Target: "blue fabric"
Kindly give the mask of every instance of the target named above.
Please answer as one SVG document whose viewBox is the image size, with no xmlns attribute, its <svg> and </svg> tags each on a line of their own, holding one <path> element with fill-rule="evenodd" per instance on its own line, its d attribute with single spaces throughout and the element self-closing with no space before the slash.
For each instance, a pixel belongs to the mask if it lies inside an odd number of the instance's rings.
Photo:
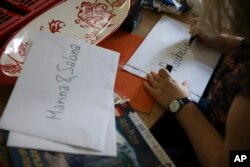
<svg viewBox="0 0 250 167">
<path fill-rule="evenodd" d="M 177 167 L 188 166 L 196 167 L 200 166 L 200 165 L 192 147 L 192 146 L 187 136 L 177 121 L 175 117 L 175 116 L 168 112 L 165 112 L 165 113 L 155 126 L 151 128 L 151 131 L 154 136 L 170 157 L 176 165 Z M 201 99 L 199 103 L 197 105 L 203 114 L 208 118 L 209 113 L 208 108 L 210 101 L 205 99 Z"/>
<path fill-rule="evenodd" d="M 187 5 L 186 0 L 177 1 L 171 0 L 144 0 L 144 8 L 148 8 L 157 12 L 166 12 L 170 13 L 179 14 L 183 11 L 186 11 L 191 8 Z"/>
</svg>

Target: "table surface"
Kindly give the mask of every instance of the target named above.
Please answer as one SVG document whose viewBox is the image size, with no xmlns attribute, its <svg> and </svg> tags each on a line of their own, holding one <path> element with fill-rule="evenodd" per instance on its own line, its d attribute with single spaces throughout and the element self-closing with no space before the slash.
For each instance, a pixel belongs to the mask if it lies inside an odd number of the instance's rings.
<svg viewBox="0 0 250 167">
<path fill-rule="evenodd" d="M 132 33 L 135 34 L 140 35 L 144 37 L 148 34 L 153 27 L 163 14 L 183 22 L 188 23 L 188 22 L 191 17 L 191 13 L 182 13 L 181 15 L 177 15 L 165 13 L 156 13 L 152 11 L 144 9 L 143 8 L 140 21 L 135 28 Z M 162 110 L 158 104 L 154 104 L 152 111 L 148 114 L 138 112 L 138 113 L 140 117 L 148 128 L 151 128 L 158 119 L 160 118 L 164 111 Z M 3 85 L 0 84 L 0 114 L 2 113 L 10 96 L 13 86 Z"/>
</svg>

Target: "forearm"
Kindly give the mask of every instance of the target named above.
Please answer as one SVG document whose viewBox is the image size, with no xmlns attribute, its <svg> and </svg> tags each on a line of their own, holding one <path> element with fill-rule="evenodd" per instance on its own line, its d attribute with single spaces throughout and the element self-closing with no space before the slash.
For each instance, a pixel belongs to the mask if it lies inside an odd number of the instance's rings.
<svg viewBox="0 0 250 167">
<path fill-rule="evenodd" d="M 211 39 L 209 43 L 208 41 L 208 45 L 209 45 L 226 54 L 228 54 L 232 53 L 235 48 L 239 46 L 241 41 L 242 41 L 243 38 L 234 36 L 230 36 L 225 34 L 222 34 L 220 35 L 214 39 Z"/>
<path fill-rule="evenodd" d="M 179 123 L 182 127 L 188 136 L 192 144 L 198 158 L 202 166 L 209 166 L 213 167 L 222 166 L 223 144 L 223 138 L 209 122 L 194 104 L 190 103 L 190 104 L 185 105 L 180 112 L 176 114 L 176 117 Z"/>
</svg>

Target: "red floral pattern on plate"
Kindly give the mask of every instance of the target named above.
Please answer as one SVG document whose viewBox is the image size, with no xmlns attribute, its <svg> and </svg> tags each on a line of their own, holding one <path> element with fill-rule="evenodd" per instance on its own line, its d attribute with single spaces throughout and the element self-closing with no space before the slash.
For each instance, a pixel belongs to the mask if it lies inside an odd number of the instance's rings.
<svg viewBox="0 0 250 167">
<path fill-rule="evenodd" d="M 61 31 L 59 30 L 65 26 L 67 25 L 62 21 L 60 20 L 54 20 L 54 19 L 50 22 L 49 23 L 50 31 L 53 33 L 59 32 Z"/>
<path fill-rule="evenodd" d="M 5 75 L 11 77 L 17 77 L 20 73 L 26 56 L 33 39 L 35 31 L 44 31 L 52 33 L 59 33 L 67 35 L 84 41 L 92 44 L 96 44 L 106 37 L 116 29 L 123 21 L 126 17 L 128 13 L 130 4 L 130 0 L 90 0 L 78 1 L 64 0 L 66 1 L 55 7 L 58 12 L 56 13 L 51 10 L 48 11 L 46 17 L 43 16 L 44 14 L 40 16 L 25 27 L 16 34 L 13 38 L 6 46 L 4 50 L 0 60 L 0 64 L 1 72 Z M 63 13 L 67 7 L 72 6 L 71 12 Z M 17 50 L 15 46 L 19 46 Z M 60 13 L 59 11 L 60 6 Z M 1 77 L 0 80 L 1 83 Z"/>
<path fill-rule="evenodd" d="M 114 11 L 114 7 L 118 7 L 123 4 L 119 3 L 118 2 L 119 6 L 115 3 L 116 1 L 113 3 L 111 3 L 107 0 L 103 2 L 107 2 L 105 3 L 101 3 L 97 0 L 93 3 L 89 2 L 82 2 L 81 5 L 76 7 L 77 10 L 78 8 L 77 20 L 76 18 L 75 23 L 80 25 L 80 27 L 85 28 L 89 28 L 92 30 L 88 33 L 86 33 L 85 37 L 89 43 L 94 43 L 96 39 L 97 40 L 99 39 L 101 34 L 99 33 L 103 28 L 107 26 L 111 26 L 110 23 L 111 19 L 116 16 L 113 12 Z M 115 6 L 113 5 L 116 4 Z M 124 0 L 123 1 L 124 4 Z"/>
<path fill-rule="evenodd" d="M 9 58 L 13 60 L 14 61 L 14 65 L 13 63 L 11 64 L 0 65 L 1 69 L 6 72 L 11 74 L 20 73 L 22 69 L 23 62 L 20 62 L 15 59 L 8 54 Z"/>
</svg>

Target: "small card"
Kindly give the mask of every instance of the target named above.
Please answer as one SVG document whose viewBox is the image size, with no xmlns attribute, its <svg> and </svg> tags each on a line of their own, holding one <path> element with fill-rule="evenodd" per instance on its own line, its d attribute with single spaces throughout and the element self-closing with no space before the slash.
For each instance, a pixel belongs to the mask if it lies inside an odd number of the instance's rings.
<svg viewBox="0 0 250 167">
<path fill-rule="evenodd" d="M 39 32 L 34 42 L 27 57 L 22 71 L 19 77 L 0 121 L 0 128 L 11 131 L 70 145 L 80 147 L 102 151 L 104 146 L 110 114 L 113 114 L 114 107 L 113 90 L 119 58 L 119 53 L 115 52 L 79 41 L 58 35 Z"/>
</svg>

